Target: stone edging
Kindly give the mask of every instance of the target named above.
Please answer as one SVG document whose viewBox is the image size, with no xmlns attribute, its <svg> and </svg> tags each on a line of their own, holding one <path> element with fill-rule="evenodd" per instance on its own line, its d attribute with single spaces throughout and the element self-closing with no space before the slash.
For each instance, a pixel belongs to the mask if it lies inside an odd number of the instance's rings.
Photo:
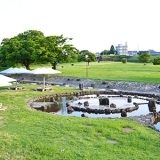
<svg viewBox="0 0 160 160">
<path fill-rule="evenodd" d="M 96 91 L 90 90 L 92 91 L 84 91 L 64 93 L 54 94 L 46 96 L 41 97 L 33 98 L 28 101 L 29 106 L 31 106 L 32 103 L 40 99 L 44 98 L 48 98 L 52 99 L 53 102 L 54 97 L 58 97 L 71 96 L 81 96 L 93 94 L 111 94 L 118 95 L 122 94 L 127 95 L 135 95 L 147 97 L 152 98 L 150 97 L 155 98 L 157 98 L 157 95 L 153 94 L 141 93 L 137 92 L 139 93 L 134 92 L 136 93 L 130 92 L 117 92 L 117 91 L 115 92 L 111 91 L 113 92 L 107 91 Z M 150 114 L 138 116 L 128 117 L 126 118 L 131 119 L 137 121 L 144 125 L 152 128 L 155 129 L 153 122 L 153 120 L 154 114 L 150 113 Z M 158 114 L 159 113 L 155 114 L 158 115 Z"/>
</svg>

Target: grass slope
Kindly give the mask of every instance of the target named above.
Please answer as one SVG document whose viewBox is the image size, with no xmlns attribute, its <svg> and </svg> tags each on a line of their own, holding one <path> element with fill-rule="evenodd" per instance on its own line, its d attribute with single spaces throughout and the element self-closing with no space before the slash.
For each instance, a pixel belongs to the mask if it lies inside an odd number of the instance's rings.
<svg viewBox="0 0 160 160">
<path fill-rule="evenodd" d="M 7 106 L 7 110 L 0 110 L 0 160 L 31 160 L 35 159 L 42 160 L 106 160 L 139 160 L 143 159 L 148 160 L 159 160 L 160 142 L 160 134 L 154 130 L 126 118 L 108 119 L 100 119 L 84 118 L 61 116 L 46 113 L 38 111 L 34 111 L 29 108 L 26 103 L 30 98 L 64 92 L 78 91 L 77 89 L 73 88 L 62 87 L 54 86 L 52 91 L 42 92 L 32 91 L 38 86 L 25 84 L 26 90 L 9 91 L 4 88 L 0 88 L 0 102 Z M 120 75 L 123 73 L 123 80 L 128 78 L 125 72 L 127 70 L 135 73 L 135 77 L 139 77 L 142 73 L 144 74 L 148 73 L 153 76 L 154 71 L 158 72 L 160 68 L 150 65 L 145 66 L 133 67 L 132 64 L 111 63 L 90 63 L 89 70 L 89 78 L 98 79 L 118 80 Z M 85 63 L 78 63 L 73 66 L 67 64 L 63 64 L 65 68 L 61 68 L 60 64 L 57 66 L 59 70 L 63 70 L 63 75 L 67 76 L 86 77 L 85 72 Z M 154 83 L 159 82 L 154 79 L 148 77 L 148 80 Z M 125 127 L 133 129 L 129 132 L 123 132 Z M 142 77 L 146 80 L 142 75 L 141 80 L 142 81 Z"/>
</svg>

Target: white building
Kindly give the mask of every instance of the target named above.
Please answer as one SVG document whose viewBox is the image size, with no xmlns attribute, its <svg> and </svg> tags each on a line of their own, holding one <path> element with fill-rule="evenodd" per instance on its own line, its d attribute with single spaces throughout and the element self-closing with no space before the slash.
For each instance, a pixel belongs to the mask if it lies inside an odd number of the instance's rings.
<svg viewBox="0 0 160 160">
<path fill-rule="evenodd" d="M 117 52 L 118 52 L 119 55 L 128 55 L 128 46 L 126 41 L 125 44 L 126 45 L 118 44 L 119 45 L 115 47 Z"/>
</svg>

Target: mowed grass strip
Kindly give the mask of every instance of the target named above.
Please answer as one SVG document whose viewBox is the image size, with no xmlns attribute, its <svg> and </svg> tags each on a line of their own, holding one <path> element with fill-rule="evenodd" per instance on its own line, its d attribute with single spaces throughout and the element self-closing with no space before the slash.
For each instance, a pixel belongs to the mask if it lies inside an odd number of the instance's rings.
<svg viewBox="0 0 160 160">
<path fill-rule="evenodd" d="M 157 83 L 156 84 L 160 82 L 160 65 L 154 65 L 151 63 L 149 63 L 145 65 L 142 63 L 130 63 L 124 64 L 120 62 L 99 62 L 101 63 L 95 62 L 90 62 L 89 67 L 88 65 L 87 67 L 85 62 L 80 62 L 82 63 L 74 63 L 74 67 L 70 64 L 58 64 L 57 67 L 58 70 L 62 71 L 62 74 L 56 75 L 58 76 L 62 76 L 60 75 L 67 76 L 71 76 L 83 78 L 97 79 L 102 80 L 124 81 L 135 82 L 155 83 Z M 88 76 L 87 78 L 86 70 L 88 70 Z M 63 68 L 61 67 L 62 65 L 63 67 Z"/>
</svg>

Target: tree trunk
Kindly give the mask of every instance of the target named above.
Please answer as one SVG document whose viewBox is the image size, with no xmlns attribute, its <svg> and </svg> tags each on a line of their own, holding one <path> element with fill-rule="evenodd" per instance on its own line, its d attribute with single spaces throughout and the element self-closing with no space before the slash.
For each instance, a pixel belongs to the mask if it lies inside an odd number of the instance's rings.
<svg viewBox="0 0 160 160">
<path fill-rule="evenodd" d="M 52 69 L 53 69 L 57 70 L 56 69 L 57 62 L 55 60 L 52 64 Z"/>
<path fill-rule="evenodd" d="M 27 70 L 31 70 L 30 69 L 29 63 L 25 63 L 24 65 Z"/>
</svg>

